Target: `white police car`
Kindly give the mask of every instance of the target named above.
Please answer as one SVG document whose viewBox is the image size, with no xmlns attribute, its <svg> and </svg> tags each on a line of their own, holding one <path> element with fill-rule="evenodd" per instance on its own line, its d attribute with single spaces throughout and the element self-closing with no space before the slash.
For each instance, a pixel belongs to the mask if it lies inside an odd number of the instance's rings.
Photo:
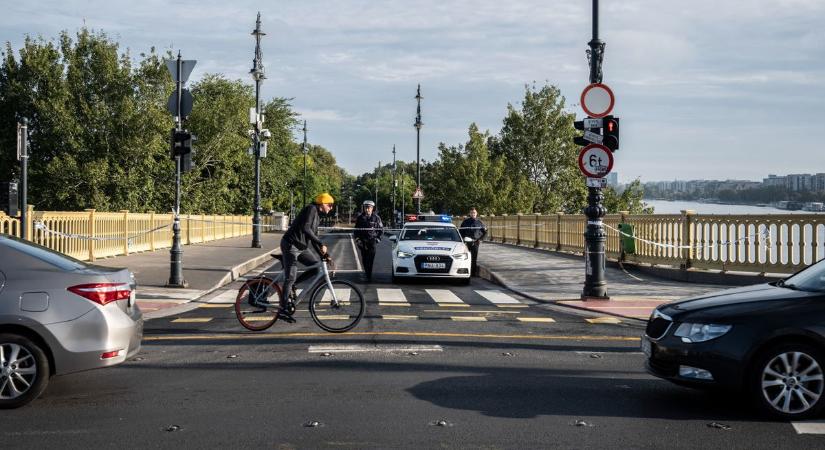
<svg viewBox="0 0 825 450">
<path fill-rule="evenodd" d="M 469 284 L 470 280 L 471 260 L 471 255 L 457 228 L 452 222 L 451 216 L 419 216 L 417 221 L 407 222 L 398 235 L 394 235 L 389 238 L 393 244 L 392 251 L 393 282 L 400 278 L 413 277 L 443 277 L 461 280 L 465 284 Z M 472 241 L 471 237 L 465 240 Z"/>
</svg>

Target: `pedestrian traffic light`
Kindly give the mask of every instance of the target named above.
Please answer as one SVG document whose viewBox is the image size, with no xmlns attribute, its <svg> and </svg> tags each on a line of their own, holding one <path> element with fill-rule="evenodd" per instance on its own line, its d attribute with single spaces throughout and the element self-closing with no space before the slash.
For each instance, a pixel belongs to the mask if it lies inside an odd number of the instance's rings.
<svg viewBox="0 0 825 450">
<path fill-rule="evenodd" d="M 197 139 L 191 133 L 186 130 L 182 130 L 172 129 L 171 136 L 171 144 L 170 155 L 173 159 L 177 156 L 183 156 L 192 152 L 192 142 Z"/>
<path fill-rule="evenodd" d="M 619 119 L 612 116 L 607 116 L 603 118 L 603 144 L 612 151 L 618 150 L 619 146 Z"/>
</svg>

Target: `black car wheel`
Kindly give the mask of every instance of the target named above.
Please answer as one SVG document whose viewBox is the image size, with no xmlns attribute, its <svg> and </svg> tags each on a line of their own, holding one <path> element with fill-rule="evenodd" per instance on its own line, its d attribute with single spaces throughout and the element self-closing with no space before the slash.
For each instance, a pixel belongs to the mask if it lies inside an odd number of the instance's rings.
<svg viewBox="0 0 825 450">
<path fill-rule="evenodd" d="M 26 337 L 14 334 L 0 334 L 0 409 L 9 409 L 24 406 L 38 397 L 46 389 L 50 372 L 48 359 L 42 349 L 32 341 Z"/>
<path fill-rule="evenodd" d="M 751 393 L 761 408 L 770 415 L 787 419 L 800 419 L 815 415 L 823 409 L 825 390 L 824 370 L 825 366 L 825 357 L 820 349 L 801 343 L 789 343 L 773 347 L 759 354 L 754 364 L 750 382 Z"/>
</svg>

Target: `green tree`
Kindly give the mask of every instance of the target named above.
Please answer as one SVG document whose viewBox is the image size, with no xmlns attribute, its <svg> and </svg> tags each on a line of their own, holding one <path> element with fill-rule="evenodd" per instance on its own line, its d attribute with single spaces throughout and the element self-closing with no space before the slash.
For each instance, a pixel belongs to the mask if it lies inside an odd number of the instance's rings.
<svg viewBox="0 0 825 450">
<path fill-rule="evenodd" d="M 510 164 L 508 168 L 515 177 L 522 173 L 536 187 L 529 212 L 547 212 L 562 211 L 578 214 L 586 203 L 586 189 L 576 163 L 578 148 L 571 143 L 574 135 L 573 115 L 565 112 L 565 100 L 556 86 L 547 85 L 540 88 L 526 85 L 524 99 L 518 109 L 510 104 L 499 137 L 490 143 L 494 154 L 504 156 Z M 529 189 L 522 185 L 518 193 L 529 198 Z"/>
<path fill-rule="evenodd" d="M 623 188 L 622 192 L 617 192 L 614 188 L 610 187 L 604 189 L 604 200 L 603 204 L 609 213 L 616 213 L 620 211 L 627 211 L 632 214 L 653 214 L 653 207 L 649 206 L 643 201 L 644 189 L 638 178 Z"/>
</svg>

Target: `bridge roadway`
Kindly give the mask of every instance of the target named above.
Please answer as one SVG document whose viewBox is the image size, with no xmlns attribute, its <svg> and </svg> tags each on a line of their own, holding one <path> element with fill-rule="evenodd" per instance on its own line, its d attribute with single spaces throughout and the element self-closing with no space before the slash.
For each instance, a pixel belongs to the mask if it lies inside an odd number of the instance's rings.
<svg viewBox="0 0 825 450">
<path fill-rule="evenodd" d="M 821 448 L 825 438 L 815 434 L 798 434 L 805 427 L 821 431 L 821 423 L 794 424 L 762 421 L 738 397 L 725 393 L 705 393 L 678 387 L 644 374 L 638 337 L 643 331 L 643 321 L 608 319 L 596 312 L 583 312 L 532 300 L 484 280 L 474 279 L 469 286 L 450 285 L 442 281 L 390 284 L 388 244 L 380 247 L 373 284 L 360 283 L 355 261 L 348 236 L 334 236 L 333 253 L 339 262 L 339 276 L 359 282 L 368 303 L 366 317 L 353 332 L 334 336 L 317 329 L 305 311 L 298 311 L 296 324 L 280 323 L 260 334 L 243 330 L 230 307 L 242 278 L 166 316 L 147 321 L 142 352 L 119 367 L 54 378 L 45 395 L 24 410 L 0 411 L 0 433 L 6 449 L 51 445 L 66 448 L 110 447 L 205 448 L 593 448 Z M 266 268 L 265 264 L 246 275 L 253 276 Z"/>
</svg>

